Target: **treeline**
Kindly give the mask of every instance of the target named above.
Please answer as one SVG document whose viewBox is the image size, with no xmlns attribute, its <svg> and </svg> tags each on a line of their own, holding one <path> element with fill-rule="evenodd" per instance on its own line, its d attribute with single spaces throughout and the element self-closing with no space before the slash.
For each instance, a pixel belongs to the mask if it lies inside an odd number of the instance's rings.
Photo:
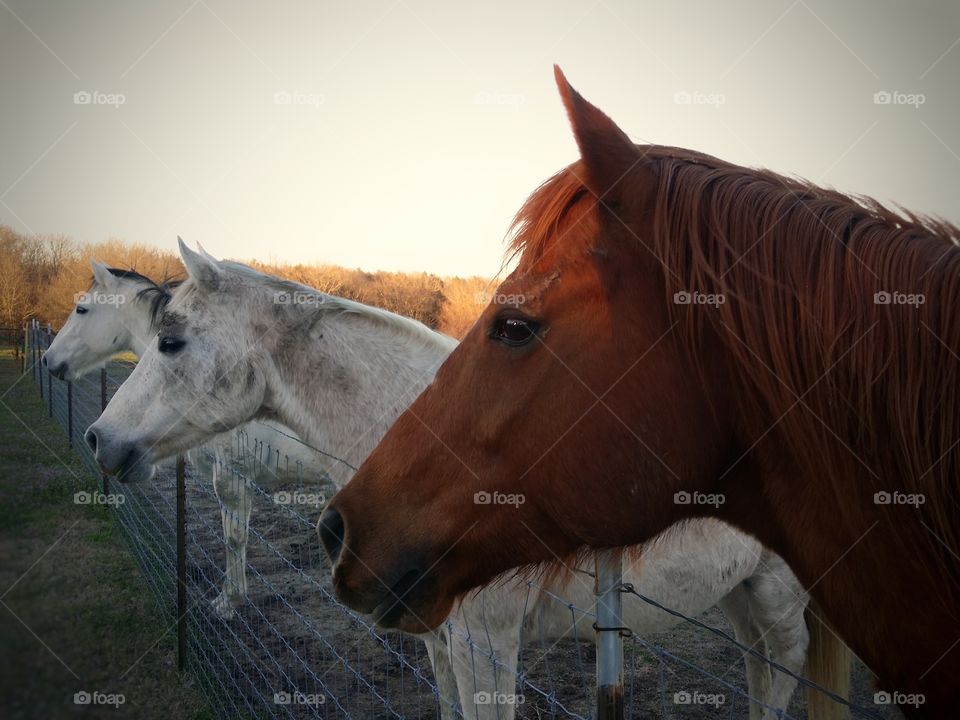
<svg viewBox="0 0 960 720">
<path fill-rule="evenodd" d="M 63 235 L 23 235 L 0 225 L 0 326 L 21 326 L 34 317 L 59 329 L 73 308 L 76 294 L 88 289 L 92 278 L 88 259 L 94 258 L 114 267 L 134 270 L 157 281 L 185 277 L 185 271 L 177 254 L 140 244 L 114 239 L 84 246 Z M 460 338 L 471 326 L 485 305 L 484 294 L 489 291 L 488 282 L 481 278 L 441 277 L 427 273 L 368 272 L 328 265 L 274 265 L 246 260 L 248 264 L 264 272 L 299 282 L 325 292 L 345 297 L 415 318 L 431 327 Z"/>
</svg>

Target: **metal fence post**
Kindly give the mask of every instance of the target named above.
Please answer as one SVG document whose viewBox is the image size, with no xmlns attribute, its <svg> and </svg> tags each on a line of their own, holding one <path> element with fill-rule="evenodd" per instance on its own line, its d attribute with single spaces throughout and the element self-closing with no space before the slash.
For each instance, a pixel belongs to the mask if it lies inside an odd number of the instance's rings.
<svg viewBox="0 0 960 720">
<path fill-rule="evenodd" d="M 39 369 L 39 355 L 37 337 L 36 320 L 31 320 L 31 342 L 32 370 L 33 378 L 36 383 L 40 377 Z"/>
<path fill-rule="evenodd" d="M 36 358 L 35 365 L 37 372 L 40 396 L 44 398 L 43 385 L 43 374 L 42 367 L 40 364 L 41 355 L 40 350 L 40 333 L 39 324 L 35 328 L 34 335 Z"/>
<path fill-rule="evenodd" d="M 620 551 L 611 550 L 596 553 L 595 564 L 595 576 L 597 652 L 597 720 L 624 720 L 623 636 L 622 609 L 622 568 Z"/>
<path fill-rule="evenodd" d="M 187 650 L 186 637 L 186 594 L 185 497 L 185 464 L 183 455 L 178 455 L 176 463 L 176 479 L 177 483 L 176 502 L 177 600 L 177 654 L 178 670 L 183 671 L 185 667 Z"/>
</svg>

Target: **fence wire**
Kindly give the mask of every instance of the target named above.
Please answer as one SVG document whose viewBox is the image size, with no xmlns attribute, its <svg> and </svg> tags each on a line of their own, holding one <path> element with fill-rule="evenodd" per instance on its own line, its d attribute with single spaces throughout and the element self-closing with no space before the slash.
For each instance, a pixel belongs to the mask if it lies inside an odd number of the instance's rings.
<svg viewBox="0 0 960 720">
<path fill-rule="evenodd" d="M 301 445 L 293 457 L 287 451 L 292 435 L 278 441 L 276 432 L 255 424 L 188 453 L 185 488 L 186 669 L 195 677 L 216 716 L 223 718 L 431 718 L 588 720 L 595 717 L 595 655 L 592 606 L 565 596 L 578 583 L 594 584 L 587 573 L 573 572 L 564 587 L 526 578 L 511 597 L 523 622 L 514 629 L 513 647 L 504 646 L 503 608 L 487 592 L 476 595 L 471 613 L 455 612 L 442 628 L 441 663 L 455 671 L 459 685 L 439 681 L 421 638 L 382 630 L 337 601 L 331 585 L 329 563 L 317 540 L 315 525 L 324 504 L 336 489 L 322 469 L 338 459 L 334 451 Z M 104 372 L 66 383 L 55 378 L 39 363 L 52 335 L 35 325 L 26 338 L 24 371 L 31 373 L 51 417 L 69 433 L 71 444 L 99 484 L 80 490 L 79 501 L 107 503 L 172 635 L 179 620 L 177 600 L 177 479 L 173 463 L 162 465 L 150 483 L 122 484 L 103 477 L 82 435 L 135 366 L 113 360 Z M 628 633 L 624 644 L 625 702 L 627 718 L 747 718 L 750 704 L 765 706 L 746 691 L 742 655 L 751 650 L 733 641 L 706 645 L 718 630 L 683 615 L 685 637 L 661 636 L 662 644 Z M 796 696 L 787 712 L 769 708 L 773 717 L 804 717 L 803 701 Z M 239 507 L 249 509 L 249 527 L 243 512 L 223 513 L 220 497 L 240 498 Z M 231 563 L 230 544 L 244 547 L 245 570 Z M 636 600 L 655 603 L 625 584 Z M 217 602 L 229 588 L 230 603 Z"/>
</svg>

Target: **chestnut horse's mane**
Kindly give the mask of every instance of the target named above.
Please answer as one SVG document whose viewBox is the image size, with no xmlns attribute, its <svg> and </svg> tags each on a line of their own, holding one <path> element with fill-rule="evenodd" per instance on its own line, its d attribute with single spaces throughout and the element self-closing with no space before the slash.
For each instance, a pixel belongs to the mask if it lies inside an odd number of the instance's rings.
<svg viewBox="0 0 960 720">
<path fill-rule="evenodd" d="M 720 340 L 748 436 L 758 437 L 772 428 L 792 457 L 782 459 L 826 478 L 834 496 L 822 498 L 824 512 L 836 513 L 863 528 L 867 508 L 874 508 L 872 493 L 882 491 L 924 494 L 925 503 L 916 510 L 879 506 L 892 531 L 944 587 L 943 601 L 954 609 L 960 594 L 960 326 L 960 230 L 947 221 L 892 211 L 872 199 L 850 196 L 768 171 L 740 167 L 698 153 L 666 147 L 638 146 L 657 189 L 651 217 L 625 219 L 638 234 L 637 253 L 653 252 L 662 265 L 666 307 L 677 324 L 684 350 L 695 363 L 704 356 L 698 350 L 707 336 Z M 518 212 L 509 251 L 519 255 L 518 273 L 527 274 L 549 253 L 559 257 L 588 250 L 601 221 L 597 200 L 569 167 L 540 186 Z M 677 291 L 724 296 L 726 303 L 708 306 L 672 302 Z M 919 522 L 892 515 L 914 511 Z"/>
</svg>

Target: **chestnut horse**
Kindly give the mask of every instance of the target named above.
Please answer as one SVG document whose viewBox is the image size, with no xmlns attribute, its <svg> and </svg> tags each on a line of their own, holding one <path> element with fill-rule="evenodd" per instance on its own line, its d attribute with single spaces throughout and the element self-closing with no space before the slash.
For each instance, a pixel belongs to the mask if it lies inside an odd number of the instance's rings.
<svg viewBox="0 0 960 720">
<path fill-rule="evenodd" d="M 960 527 L 958 516 L 960 457 L 960 230 L 944 222 L 893 213 L 877 203 L 677 148 L 635 145 L 607 116 L 580 96 L 557 69 L 557 81 L 582 157 L 539 188 L 518 213 L 514 246 L 520 261 L 496 296 L 525 302 L 490 306 L 441 368 L 435 380 L 399 419 L 324 513 L 320 538 L 333 558 L 336 589 L 343 601 L 364 613 L 399 598 L 380 623 L 416 632 L 439 625 L 457 597 L 512 567 L 536 567 L 583 550 L 643 543 L 678 521 L 709 514 L 753 535 L 785 558 L 852 648 L 878 675 L 880 683 L 911 717 L 954 717 L 960 698 Z M 519 506 L 474 503 L 478 491 L 525 498 Z M 725 498 L 718 504 L 675 503 L 680 492 Z"/>
</svg>

